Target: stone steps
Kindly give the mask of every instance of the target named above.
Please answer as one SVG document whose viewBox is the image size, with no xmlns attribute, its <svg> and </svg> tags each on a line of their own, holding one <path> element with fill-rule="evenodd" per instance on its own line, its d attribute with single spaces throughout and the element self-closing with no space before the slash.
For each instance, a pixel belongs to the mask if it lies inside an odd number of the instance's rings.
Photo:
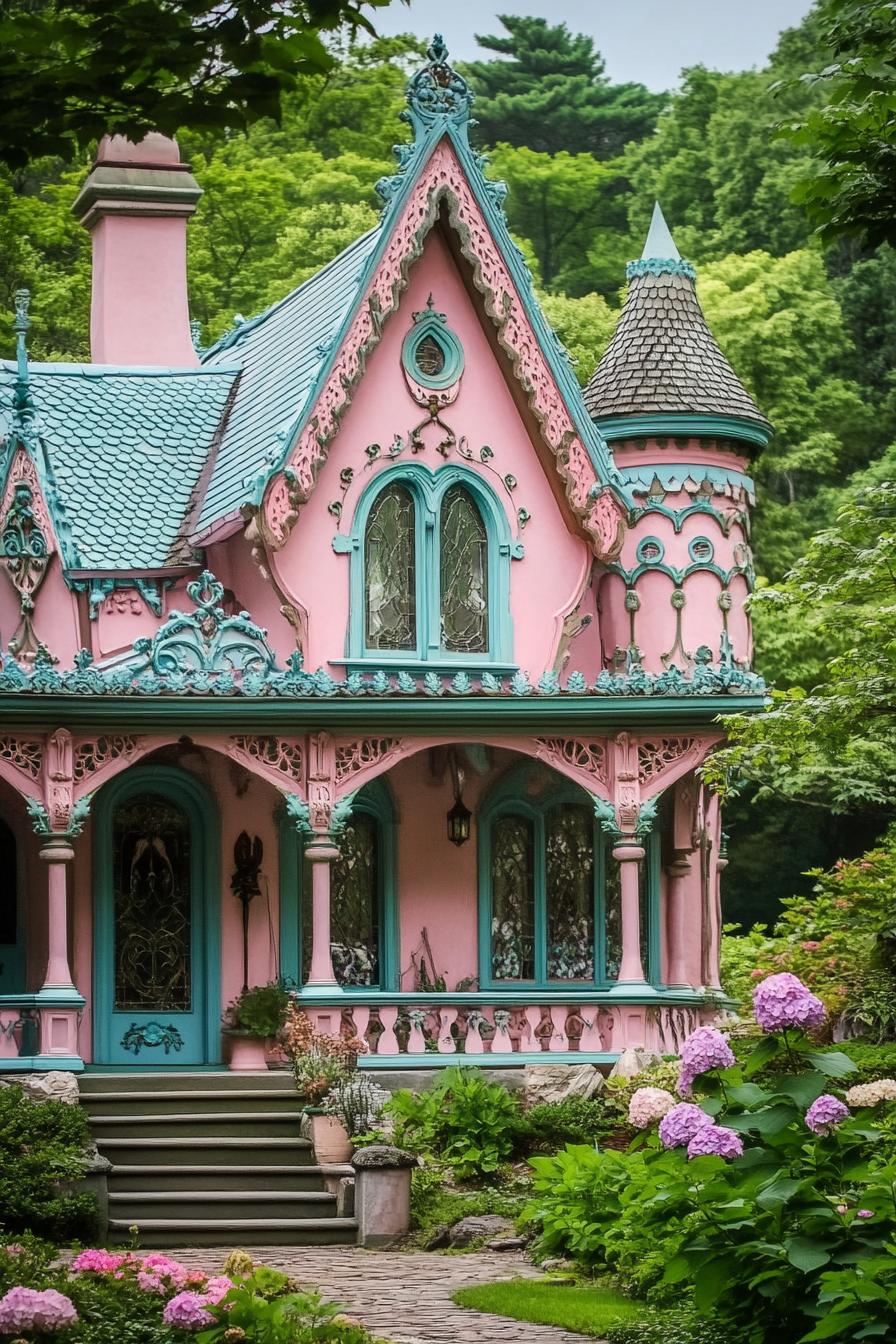
<svg viewBox="0 0 896 1344">
<path fill-rule="evenodd" d="M 357 1237 L 357 1224 L 355 1218 L 343 1218 L 335 1216 L 325 1218 L 285 1219 L 166 1219 L 142 1218 L 138 1223 L 141 1246 L 159 1248 L 182 1247 L 186 1242 L 191 1246 L 235 1247 L 258 1246 L 293 1246 L 354 1245 Z M 128 1244 L 131 1239 L 130 1225 L 126 1221 L 110 1219 L 108 1236 L 109 1244 Z"/>
</svg>

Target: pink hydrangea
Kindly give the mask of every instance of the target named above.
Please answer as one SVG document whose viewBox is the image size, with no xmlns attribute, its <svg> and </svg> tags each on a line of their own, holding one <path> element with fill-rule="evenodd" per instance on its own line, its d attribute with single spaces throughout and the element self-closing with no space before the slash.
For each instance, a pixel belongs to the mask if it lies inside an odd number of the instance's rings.
<svg viewBox="0 0 896 1344">
<path fill-rule="evenodd" d="M 129 1259 L 128 1255 L 124 1253 L 119 1254 L 100 1249 L 86 1249 L 77 1255 L 71 1265 L 71 1270 L 78 1273 L 87 1272 L 102 1274 L 114 1273 Z"/>
<path fill-rule="evenodd" d="M 645 1129 L 664 1116 L 669 1109 L 675 1105 L 675 1098 L 665 1089 L 653 1087 L 642 1087 L 635 1091 L 630 1100 L 628 1112 L 629 1123 L 639 1129 Z"/>
<path fill-rule="evenodd" d="M 187 1284 L 190 1273 L 184 1265 L 159 1253 L 151 1253 L 143 1257 L 137 1277 L 138 1284 L 142 1290 L 164 1294 L 174 1288 L 182 1288 Z"/>
<path fill-rule="evenodd" d="M 17 1285 L 9 1290 L 0 1301 L 0 1334 L 13 1334 L 26 1330 L 36 1330 L 47 1333 L 63 1330 L 75 1323 L 78 1318 L 74 1304 L 67 1296 L 53 1289 L 37 1290 Z"/>
<path fill-rule="evenodd" d="M 183 1291 L 172 1298 L 166 1305 L 163 1312 L 163 1323 L 188 1330 L 196 1330 L 212 1323 L 214 1319 L 210 1312 L 206 1309 L 209 1304 L 209 1298 L 192 1291 Z"/>
<path fill-rule="evenodd" d="M 828 1133 L 850 1114 L 846 1105 L 837 1098 L 830 1094 L 822 1094 L 811 1105 L 805 1114 L 805 1124 L 815 1133 L 821 1135 Z"/>
<path fill-rule="evenodd" d="M 204 1289 L 204 1296 L 210 1304 L 218 1304 L 224 1297 L 234 1286 L 232 1280 L 225 1275 L 209 1278 Z"/>
<path fill-rule="evenodd" d="M 689 1096 L 695 1078 L 714 1069 L 729 1067 L 735 1063 L 735 1058 L 729 1044 L 727 1035 L 710 1026 L 704 1026 L 697 1029 L 685 1040 L 680 1051 L 681 1065 L 678 1087 L 680 1095 Z"/>
<path fill-rule="evenodd" d="M 699 1128 L 688 1144 L 687 1151 L 689 1159 L 707 1155 L 714 1155 L 729 1159 L 741 1156 L 743 1152 L 743 1143 L 739 1134 L 729 1128 L 711 1123 Z"/>
<path fill-rule="evenodd" d="M 698 1130 L 712 1123 L 711 1117 L 698 1106 L 692 1103 L 680 1102 L 673 1106 L 662 1119 L 659 1126 L 659 1138 L 666 1149 L 687 1146 Z"/>
<path fill-rule="evenodd" d="M 824 1005 L 794 974 L 783 972 L 769 977 L 757 985 L 753 993 L 753 1005 L 755 1018 L 765 1032 L 772 1032 L 792 1027 L 804 1029 L 814 1028 L 821 1025 L 827 1015 Z"/>
</svg>

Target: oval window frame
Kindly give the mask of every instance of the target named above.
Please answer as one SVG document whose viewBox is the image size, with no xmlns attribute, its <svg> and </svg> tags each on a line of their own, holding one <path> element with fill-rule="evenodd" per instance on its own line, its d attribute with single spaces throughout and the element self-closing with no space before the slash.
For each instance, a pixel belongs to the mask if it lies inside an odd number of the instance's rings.
<svg viewBox="0 0 896 1344">
<path fill-rule="evenodd" d="M 464 369 L 464 356 L 463 347 L 458 337 L 447 324 L 443 315 L 426 312 L 407 333 L 403 342 L 401 358 L 406 373 L 413 383 L 425 389 L 443 391 L 454 386 L 459 381 Z M 436 341 L 445 357 L 442 371 L 435 375 L 425 374 L 417 365 L 416 352 L 427 336 Z"/>
</svg>

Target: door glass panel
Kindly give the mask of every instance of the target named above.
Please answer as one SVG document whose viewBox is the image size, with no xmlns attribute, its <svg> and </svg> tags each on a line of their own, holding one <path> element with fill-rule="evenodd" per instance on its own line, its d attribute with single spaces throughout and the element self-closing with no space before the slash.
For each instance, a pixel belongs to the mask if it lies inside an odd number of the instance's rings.
<svg viewBox="0 0 896 1344">
<path fill-rule="evenodd" d="M 18 920 L 17 884 L 18 880 L 16 844 L 13 832 L 5 822 L 0 819 L 0 945 L 13 945 L 17 943 Z"/>
<path fill-rule="evenodd" d="M 531 980 L 535 978 L 535 911 L 533 851 L 534 847 L 533 826 L 529 819 L 504 815 L 495 821 L 492 831 L 491 880 L 492 909 L 491 914 L 491 955 L 492 977 L 497 980 Z"/>
<path fill-rule="evenodd" d="M 339 839 L 340 857 L 333 867 L 331 889 L 331 954 L 337 979 L 341 985 L 375 985 L 379 983 L 379 912 L 377 824 L 374 818 L 359 813 L 345 828 Z"/>
<path fill-rule="evenodd" d="M 548 978 L 558 980 L 594 980 L 594 900 L 593 815 L 587 807 L 573 805 L 551 811 L 545 818 L 545 865 L 548 939 L 547 956 Z"/>
<path fill-rule="evenodd" d="M 116 808 L 113 820 L 114 961 L 115 1011 L 186 1012 L 191 1011 L 191 841 L 189 820 L 180 808 L 159 795 L 147 793 L 132 797 Z"/>
<path fill-rule="evenodd" d="M 415 508 L 413 498 L 407 488 L 396 484 L 385 489 L 377 498 L 368 517 L 365 535 L 365 616 L 366 646 L 371 649 L 415 650 L 417 645 L 416 619 Z"/>
<path fill-rule="evenodd" d="M 488 651 L 488 547 L 486 530 L 479 510 L 467 491 L 459 486 L 453 486 L 446 493 L 442 502 L 440 532 L 441 600 L 442 644 L 445 650 L 452 652 L 484 653 Z"/>
<path fill-rule="evenodd" d="M 607 980 L 614 980 L 618 978 L 622 955 L 622 932 L 620 864 L 612 858 L 612 844 L 606 843 L 604 851 L 605 858 L 604 871 L 604 886 L 606 961 L 605 975 Z"/>
</svg>

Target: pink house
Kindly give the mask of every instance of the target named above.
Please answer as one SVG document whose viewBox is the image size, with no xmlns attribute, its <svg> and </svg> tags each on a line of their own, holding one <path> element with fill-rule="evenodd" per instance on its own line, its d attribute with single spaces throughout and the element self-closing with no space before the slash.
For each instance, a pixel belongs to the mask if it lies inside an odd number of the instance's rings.
<svg viewBox="0 0 896 1344">
<path fill-rule="evenodd" d="M 407 93 L 412 141 L 399 147 L 397 173 L 380 183 L 382 221 L 305 284 L 201 353 L 191 344 L 185 269 L 187 221 L 201 192 L 170 139 L 105 140 L 74 209 L 93 239 L 92 364 L 37 364 L 27 360 L 27 295 L 17 308 L 18 360 L 0 368 L 0 636 L 5 649 L 0 680 L 0 1071 L 129 1067 L 165 1071 L 224 1065 L 221 1010 L 243 987 L 285 976 L 322 1027 L 350 1027 L 370 1043 L 363 1067 L 541 1059 L 611 1061 L 628 1045 L 667 1049 L 719 1007 L 719 882 L 726 860 L 718 805 L 699 777 L 724 711 L 760 709 L 765 689 L 750 667 L 749 455 L 771 431 L 714 342 L 659 208 L 609 349 L 583 395 L 565 352 L 545 321 L 501 211 L 503 185 L 487 178 L 467 136 L 472 96 L 437 39 Z"/>
</svg>

